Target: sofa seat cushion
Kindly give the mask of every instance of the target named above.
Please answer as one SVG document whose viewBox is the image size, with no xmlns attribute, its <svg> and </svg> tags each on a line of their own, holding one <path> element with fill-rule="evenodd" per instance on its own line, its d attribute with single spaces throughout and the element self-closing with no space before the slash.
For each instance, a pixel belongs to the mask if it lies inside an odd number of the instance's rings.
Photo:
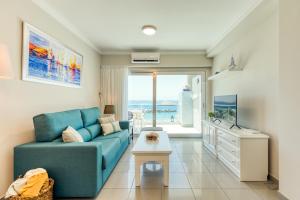
<svg viewBox="0 0 300 200">
<path fill-rule="evenodd" d="M 129 135 L 129 133 L 127 129 L 126 130 L 122 130 L 118 132 L 113 133 L 108 135 L 101 135 L 93 139 L 93 141 L 99 141 L 113 138 L 117 138 L 119 139 L 121 144 L 123 144 L 123 143 L 128 141 Z"/>
<path fill-rule="evenodd" d="M 52 141 L 54 143 L 62 143 L 63 141 L 62 137 L 60 137 Z"/>
<path fill-rule="evenodd" d="M 103 140 L 99 140 L 95 142 L 97 143 L 101 143 L 102 149 L 102 169 L 106 169 L 107 165 L 108 166 L 115 161 L 118 157 L 118 156 L 121 146 L 120 142 L 118 138 L 110 138 L 112 139 Z"/>
</svg>

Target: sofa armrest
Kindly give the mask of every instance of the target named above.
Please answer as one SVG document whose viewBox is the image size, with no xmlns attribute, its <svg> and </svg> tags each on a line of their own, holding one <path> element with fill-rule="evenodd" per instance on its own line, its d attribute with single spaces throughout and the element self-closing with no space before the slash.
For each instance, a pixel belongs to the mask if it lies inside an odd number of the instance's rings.
<svg viewBox="0 0 300 200">
<path fill-rule="evenodd" d="M 92 142 L 80 143 L 64 143 L 45 142 L 41 143 L 30 143 L 18 146 L 14 148 L 14 175 L 15 179 L 20 175 L 25 173 L 27 170 L 40 167 L 44 168 L 48 171 L 49 177 L 53 178 L 55 182 L 54 193 L 56 197 L 92 197 L 97 195 L 97 193 L 102 186 L 102 149 L 101 144 Z"/>
<path fill-rule="evenodd" d="M 120 121 L 119 120 L 120 128 L 124 130 L 124 129 L 128 129 L 129 131 L 129 121 Z"/>
</svg>

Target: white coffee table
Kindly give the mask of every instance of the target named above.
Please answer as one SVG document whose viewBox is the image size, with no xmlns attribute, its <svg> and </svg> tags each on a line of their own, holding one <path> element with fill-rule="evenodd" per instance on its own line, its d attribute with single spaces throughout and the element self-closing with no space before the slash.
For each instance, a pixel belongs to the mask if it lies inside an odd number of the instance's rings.
<svg viewBox="0 0 300 200">
<path fill-rule="evenodd" d="M 145 131 L 140 134 L 132 150 L 132 154 L 134 155 L 135 159 L 135 182 L 136 186 L 140 186 L 140 166 L 147 162 L 152 161 L 153 161 L 157 162 L 161 164 L 163 168 L 163 182 L 164 186 L 168 186 L 169 180 L 169 156 L 172 152 L 171 146 L 169 140 L 169 138 L 166 132 L 162 131 L 156 131 L 159 135 L 159 139 L 157 142 L 147 141 L 145 135 L 145 134 L 149 132 L 150 131 Z"/>
</svg>

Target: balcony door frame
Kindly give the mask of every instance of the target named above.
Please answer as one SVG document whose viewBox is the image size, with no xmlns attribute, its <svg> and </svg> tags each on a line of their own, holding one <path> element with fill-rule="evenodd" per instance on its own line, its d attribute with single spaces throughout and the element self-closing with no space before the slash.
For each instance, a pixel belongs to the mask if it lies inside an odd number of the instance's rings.
<svg viewBox="0 0 300 200">
<path fill-rule="evenodd" d="M 157 76 L 162 75 L 200 75 L 201 77 L 201 82 L 202 104 L 202 111 L 201 115 L 202 119 L 205 119 L 207 114 L 207 73 L 204 69 L 194 67 L 180 68 L 174 67 L 176 68 L 166 67 L 162 68 L 154 67 L 153 68 L 149 67 L 129 67 L 129 75 L 147 75 L 152 76 L 152 127 L 156 127 L 157 123 L 156 119 L 157 101 Z M 203 133 L 203 129 L 202 127 L 202 131 Z"/>
</svg>

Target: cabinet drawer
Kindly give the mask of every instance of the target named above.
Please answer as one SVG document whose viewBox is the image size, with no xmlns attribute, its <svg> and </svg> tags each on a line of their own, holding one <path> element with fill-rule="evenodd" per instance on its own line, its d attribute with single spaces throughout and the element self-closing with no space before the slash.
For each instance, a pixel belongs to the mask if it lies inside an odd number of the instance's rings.
<svg viewBox="0 0 300 200">
<path fill-rule="evenodd" d="M 237 147 L 231 144 L 226 140 L 221 137 L 219 137 L 218 140 L 218 147 L 220 146 L 222 148 L 226 150 L 226 151 L 234 156 L 239 159 L 240 157 L 240 151 L 239 147 Z"/>
<path fill-rule="evenodd" d="M 236 137 L 224 131 L 218 130 L 217 134 L 219 135 L 217 136 L 225 140 L 229 143 L 237 147 L 241 146 L 240 145 L 240 143 L 239 138 Z"/>
<path fill-rule="evenodd" d="M 218 152 L 219 155 L 223 157 L 226 161 L 228 164 L 229 162 L 231 166 L 236 168 L 239 169 L 239 161 L 240 163 L 239 159 L 238 159 L 234 156 L 226 151 L 226 150 L 221 147 L 219 147 Z"/>
</svg>

